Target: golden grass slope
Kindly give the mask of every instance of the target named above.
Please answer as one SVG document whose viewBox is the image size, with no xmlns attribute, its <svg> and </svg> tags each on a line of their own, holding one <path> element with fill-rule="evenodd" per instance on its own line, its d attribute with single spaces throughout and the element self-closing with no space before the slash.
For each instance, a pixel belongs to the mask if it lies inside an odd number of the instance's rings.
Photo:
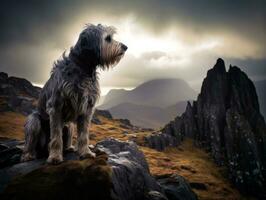
<svg viewBox="0 0 266 200">
<path fill-rule="evenodd" d="M 195 186 L 202 186 L 200 187 L 193 187 L 193 189 L 198 196 L 200 200 L 220 200 L 224 199 L 229 200 L 247 199 L 242 196 L 231 184 L 229 180 L 225 178 L 226 174 L 225 170 L 214 163 L 209 155 L 204 151 L 194 146 L 191 140 L 186 140 L 177 148 L 169 148 L 162 152 L 159 152 L 153 149 L 146 147 L 140 146 L 140 148 L 145 155 L 146 159 L 149 164 L 150 170 L 154 176 L 158 176 L 176 173 L 182 176 L 189 181 L 189 183 Z M 125 128 L 119 120 L 109 119 L 99 116 L 101 123 L 100 125 L 92 124 L 90 131 L 90 143 L 94 144 L 106 138 L 111 137 L 124 141 L 131 139 L 135 140 L 139 144 L 143 144 L 143 137 L 152 133 L 151 132 L 134 129 Z M 22 115 L 14 112 L 2 112 L 0 115 L 0 137 L 19 139 L 24 139 L 23 126 L 26 118 Z"/>
</svg>

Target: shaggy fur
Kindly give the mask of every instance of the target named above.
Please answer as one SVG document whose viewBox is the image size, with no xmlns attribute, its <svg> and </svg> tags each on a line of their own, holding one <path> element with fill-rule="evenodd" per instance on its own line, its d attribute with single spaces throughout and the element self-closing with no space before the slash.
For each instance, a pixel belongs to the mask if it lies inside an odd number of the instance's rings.
<svg viewBox="0 0 266 200">
<path fill-rule="evenodd" d="M 90 24 L 80 33 L 79 38 L 75 46 L 70 49 L 69 57 L 63 54 L 63 59 L 56 62 L 52 70 L 50 79 L 47 81 L 40 94 L 38 104 L 38 110 L 29 116 L 25 125 L 25 149 L 22 157 L 22 161 L 30 160 L 43 155 L 47 148 L 50 154 L 46 162 L 56 164 L 62 162 L 63 158 L 62 154 L 64 149 L 73 149 L 72 143 L 73 127 L 73 123 L 76 123 L 78 136 L 77 145 L 77 150 L 81 158 L 92 157 L 96 156 L 88 149 L 88 128 L 94 111 L 94 107 L 100 95 L 100 91 L 97 74 L 97 68 L 106 69 L 118 63 L 123 56 L 127 48 L 124 44 L 114 40 L 112 37 L 115 32 L 113 27 L 99 25 L 95 26 Z"/>
</svg>

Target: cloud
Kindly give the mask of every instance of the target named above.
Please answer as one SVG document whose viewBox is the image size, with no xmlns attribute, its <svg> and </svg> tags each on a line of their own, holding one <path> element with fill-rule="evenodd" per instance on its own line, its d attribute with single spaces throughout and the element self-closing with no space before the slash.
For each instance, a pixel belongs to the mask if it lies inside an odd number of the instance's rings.
<svg viewBox="0 0 266 200">
<path fill-rule="evenodd" d="M 212 1 L 200 0 L 196 1 L 160 0 L 133 1 L 115 0 L 104 1 L 98 0 L 87 1 L 83 0 L 75 1 L 70 0 L 46 1 L 38 1 L 30 0 L 26 2 L 12 0 L 1 3 L 0 12 L 0 23 L 1 27 L 0 38 L 0 46 L 1 70 L 8 72 L 13 75 L 25 77 L 36 83 L 44 83 L 47 79 L 53 63 L 62 53 L 73 45 L 85 23 L 89 22 L 96 23 L 104 23 L 116 26 L 118 30 L 117 38 L 128 45 L 129 49 L 126 55 L 119 65 L 110 72 L 101 72 L 101 82 L 104 87 L 133 87 L 149 79 L 165 77 L 175 77 L 182 78 L 195 85 L 199 84 L 206 73 L 207 69 L 213 65 L 218 57 L 223 57 L 230 62 L 241 65 L 253 77 L 265 77 L 266 73 L 262 63 L 266 58 L 265 35 L 266 3 L 262 0 L 251 1 L 245 0 L 236 0 Z"/>
</svg>

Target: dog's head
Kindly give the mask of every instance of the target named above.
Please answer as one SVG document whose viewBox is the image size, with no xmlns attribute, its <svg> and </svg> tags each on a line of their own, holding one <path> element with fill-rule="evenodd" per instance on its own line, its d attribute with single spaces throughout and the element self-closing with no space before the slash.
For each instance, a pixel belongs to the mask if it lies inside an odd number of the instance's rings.
<svg viewBox="0 0 266 200">
<path fill-rule="evenodd" d="M 71 49 L 71 53 L 75 55 L 79 61 L 85 65 L 99 66 L 103 69 L 105 69 L 115 65 L 120 61 L 127 49 L 127 46 L 120 42 L 113 39 L 113 35 L 116 33 L 115 28 L 111 26 L 96 25 L 88 24 L 84 30 L 80 33 L 79 38 L 75 46 Z"/>
</svg>

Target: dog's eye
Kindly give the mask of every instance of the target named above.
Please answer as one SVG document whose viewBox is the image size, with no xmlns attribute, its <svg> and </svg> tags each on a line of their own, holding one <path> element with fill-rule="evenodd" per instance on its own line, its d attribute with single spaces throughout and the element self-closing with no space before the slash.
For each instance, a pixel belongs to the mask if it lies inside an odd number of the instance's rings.
<svg viewBox="0 0 266 200">
<path fill-rule="evenodd" d="M 111 42 L 111 38 L 112 39 L 110 35 L 109 35 L 104 39 L 108 42 Z"/>
</svg>

